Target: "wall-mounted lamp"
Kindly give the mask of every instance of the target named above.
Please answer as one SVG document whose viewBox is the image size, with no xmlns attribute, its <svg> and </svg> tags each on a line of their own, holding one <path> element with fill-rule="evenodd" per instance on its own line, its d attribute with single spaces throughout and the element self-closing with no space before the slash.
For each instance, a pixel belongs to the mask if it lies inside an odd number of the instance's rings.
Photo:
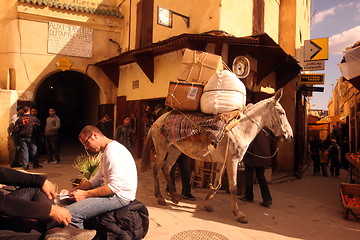
<svg viewBox="0 0 360 240">
<path fill-rule="evenodd" d="M 112 39 L 109 39 L 110 42 L 114 43 L 118 46 L 118 50 L 117 50 L 119 54 L 122 52 L 122 49 L 119 43 Z"/>
<path fill-rule="evenodd" d="M 157 23 L 160 25 L 167 27 L 172 28 L 173 18 L 173 16 L 174 14 L 181 17 L 184 21 L 187 27 L 191 26 L 190 25 L 190 17 L 186 16 L 168 9 L 158 6 L 158 18 Z"/>
</svg>

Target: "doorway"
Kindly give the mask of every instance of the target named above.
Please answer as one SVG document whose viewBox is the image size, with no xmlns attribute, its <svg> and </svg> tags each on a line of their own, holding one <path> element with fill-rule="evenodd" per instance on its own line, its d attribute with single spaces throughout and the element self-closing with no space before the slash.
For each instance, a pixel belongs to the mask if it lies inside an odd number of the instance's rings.
<svg viewBox="0 0 360 240">
<path fill-rule="evenodd" d="M 60 142 L 68 145 L 77 142 L 77 136 L 83 127 L 89 124 L 96 124 L 99 103 L 100 89 L 96 82 L 88 76 L 82 73 L 74 71 L 61 71 L 53 74 L 49 76 L 40 83 L 37 89 L 34 100 L 34 105 L 38 110 L 38 117 L 41 122 L 42 127 L 45 128 L 46 120 L 49 108 L 53 108 L 56 110 L 56 114 L 60 119 L 61 123 L 61 127 L 59 131 Z"/>
</svg>

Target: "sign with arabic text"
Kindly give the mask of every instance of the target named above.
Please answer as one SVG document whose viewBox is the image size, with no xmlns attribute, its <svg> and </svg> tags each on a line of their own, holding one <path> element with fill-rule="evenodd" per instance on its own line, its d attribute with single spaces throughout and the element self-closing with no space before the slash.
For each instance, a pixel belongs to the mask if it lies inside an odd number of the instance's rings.
<svg viewBox="0 0 360 240">
<path fill-rule="evenodd" d="M 74 56 L 88 58 L 92 58 L 93 29 L 87 28 L 85 27 L 66 24 L 54 22 L 49 22 L 48 35 L 48 53 L 61 54 L 70 56 Z"/>
</svg>

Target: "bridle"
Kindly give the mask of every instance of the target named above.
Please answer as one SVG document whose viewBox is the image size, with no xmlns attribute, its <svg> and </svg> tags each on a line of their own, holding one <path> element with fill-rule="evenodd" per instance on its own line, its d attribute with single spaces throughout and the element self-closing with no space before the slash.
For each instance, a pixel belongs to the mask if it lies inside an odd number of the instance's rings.
<svg viewBox="0 0 360 240">
<path fill-rule="evenodd" d="M 243 114 L 254 123 L 255 123 L 258 128 L 266 134 L 266 136 L 268 136 L 271 134 L 267 132 L 264 128 L 265 127 L 260 126 L 260 124 L 251 117 L 245 113 L 247 111 L 244 111 Z M 281 120 L 277 111 L 276 112 L 274 115 L 275 115 L 278 122 L 278 124 L 281 128 L 281 131 L 282 135 L 285 135 L 286 131 L 283 128 L 282 123 L 281 125 Z M 275 111 L 276 109 L 276 103 L 275 101 L 274 105 Z"/>
</svg>

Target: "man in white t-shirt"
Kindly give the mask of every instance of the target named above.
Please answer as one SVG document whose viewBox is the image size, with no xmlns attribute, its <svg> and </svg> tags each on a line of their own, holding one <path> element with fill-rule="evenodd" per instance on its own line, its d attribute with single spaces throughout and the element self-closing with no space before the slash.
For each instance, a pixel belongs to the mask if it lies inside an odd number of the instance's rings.
<svg viewBox="0 0 360 240">
<path fill-rule="evenodd" d="M 91 179 L 82 183 L 77 187 L 71 190 L 62 190 L 62 194 L 69 194 L 70 198 L 77 201 L 67 207 L 72 215 L 71 225 L 82 229 L 84 220 L 89 219 L 100 214 L 120 208 L 128 205 L 131 201 L 135 200 L 138 180 L 135 162 L 131 154 L 126 147 L 115 141 L 106 137 L 99 129 L 94 126 L 88 125 L 79 133 L 79 139 L 86 149 L 96 153 L 102 152 L 99 169 L 95 176 Z"/>
</svg>

